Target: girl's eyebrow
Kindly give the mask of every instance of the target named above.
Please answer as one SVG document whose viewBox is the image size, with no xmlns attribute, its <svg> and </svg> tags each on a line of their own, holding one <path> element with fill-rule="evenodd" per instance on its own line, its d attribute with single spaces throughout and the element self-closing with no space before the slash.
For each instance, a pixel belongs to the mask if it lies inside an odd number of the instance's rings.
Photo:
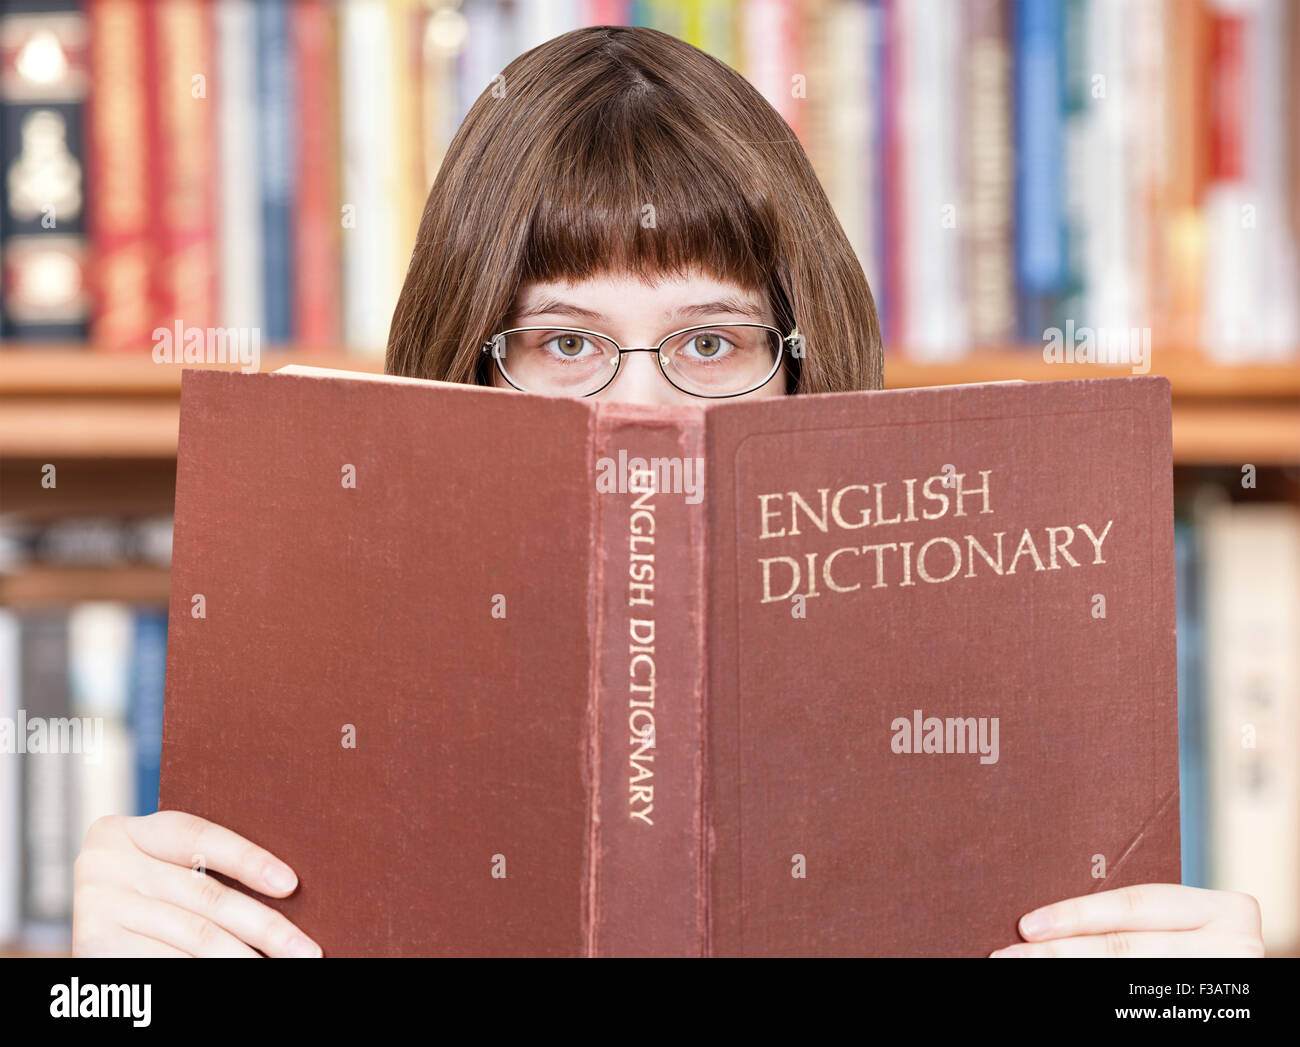
<svg viewBox="0 0 1300 1047">
<path fill-rule="evenodd" d="M 674 319 L 687 321 L 717 314 L 738 314 L 756 317 L 762 317 L 764 308 L 754 300 L 725 296 L 717 300 L 679 307 L 667 314 Z M 564 315 L 599 323 L 609 319 L 605 314 L 553 297 L 540 299 L 528 310 L 522 310 L 515 314 L 517 318 L 544 315 Z"/>
</svg>

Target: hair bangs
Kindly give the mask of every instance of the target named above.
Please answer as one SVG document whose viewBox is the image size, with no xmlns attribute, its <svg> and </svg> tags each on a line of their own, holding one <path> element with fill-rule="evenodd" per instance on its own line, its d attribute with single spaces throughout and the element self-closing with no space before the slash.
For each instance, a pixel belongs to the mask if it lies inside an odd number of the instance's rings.
<svg viewBox="0 0 1300 1047">
<path fill-rule="evenodd" d="M 768 290 L 777 264 L 778 225 L 770 203 L 737 176 L 753 158 L 723 155 L 717 136 L 702 137 L 687 115 L 655 104 L 653 87 L 639 95 L 622 95 L 579 115 L 555 138 L 554 153 L 541 167 L 547 172 L 544 189 L 540 184 L 523 257 L 524 280 L 579 280 L 610 271 L 629 271 L 650 282 L 662 275 L 682 276 L 695 269 L 745 288 Z"/>
</svg>

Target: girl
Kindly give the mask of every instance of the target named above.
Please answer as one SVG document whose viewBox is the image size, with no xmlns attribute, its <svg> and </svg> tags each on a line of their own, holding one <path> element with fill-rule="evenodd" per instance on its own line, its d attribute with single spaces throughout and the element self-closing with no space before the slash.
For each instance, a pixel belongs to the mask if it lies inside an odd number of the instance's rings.
<svg viewBox="0 0 1300 1047">
<path fill-rule="evenodd" d="M 456 135 L 432 189 L 390 333 L 387 371 L 420 378 L 495 384 L 547 395 L 584 395 L 656 405 L 713 396 L 761 397 L 882 387 L 882 348 L 875 308 L 863 273 L 795 136 L 755 89 L 731 68 L 673 37 L 645 28 L 597 27 L 567 33 L 517 58 L 476 102 Z M 321 950 L 280 914 L 242 892 L 190 872 L 192 855 L 203 854 L 208 866 L 269 897 L 284 897 L 296 889 L 296 875 L 270 853 L 222 827 L 180 812 L 164 811 L 143 818 L 109 817 L 94 823 L 75 867 L 74 950 L 78 955 L 317 956 Z M 1247 895 L 1151 883 L 1069 899 L 1026 914 L 1019 925 L 1024 940 L 992 954 L 1007 956 L 1263 955 L 1258 905 Z"/>
</svg>

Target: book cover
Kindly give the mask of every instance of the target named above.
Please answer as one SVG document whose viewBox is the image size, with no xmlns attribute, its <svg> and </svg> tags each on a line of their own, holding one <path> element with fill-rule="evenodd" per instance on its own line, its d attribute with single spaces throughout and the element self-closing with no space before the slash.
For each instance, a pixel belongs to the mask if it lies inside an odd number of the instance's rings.
<svg viewBox="0 0 1300 1047">
<path fill-rule="evenodd" d="M 1040 904 L 1118 886 L 1180 877 L 1169 383 L 1161 378 L 1015 383 L 708 403 L 657 410 L 399 378 L 297 369 L 272 375 L 184 374 L 160 804 L 220 822 L 273 851 L 299 872 L 299 890 L 274 904 L 335 955 L 982 955 L 1015 939 L 1018 917 Z"/>
</svg>

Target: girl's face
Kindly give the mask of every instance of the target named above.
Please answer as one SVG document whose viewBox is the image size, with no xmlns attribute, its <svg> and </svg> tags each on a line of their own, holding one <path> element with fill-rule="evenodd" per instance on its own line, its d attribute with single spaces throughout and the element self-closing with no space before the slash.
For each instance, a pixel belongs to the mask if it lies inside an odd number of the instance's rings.
<svg viewBox="0 0 1300 1047">
<path fill-rule="evenodd" d="M 522 285 L 507 323 L 509 327 L 549 326 L 576 327 L 607 335 L 623 346 L 654 346 L 670 333 L 695 326 L 725 323 L 757 323 L 776 326 L 771 310 L 763 295 L 697 272 L 685 277 L 663 276 L 655 285 L 629 273 L 606 274 L 577 282 L 533 282 Z M 663 374 L 652 352 L 624 353 L 614 381 L 591 398 L 601 400 L 652 405 L 705 402 L 673 386 Z M 783 366 L 766 384 L 734 399 L 783 396 L 787 391 L 787 376 Z M 501 388 L 512 388 L 494 367 L 493 383 Z"/>
</svg>

